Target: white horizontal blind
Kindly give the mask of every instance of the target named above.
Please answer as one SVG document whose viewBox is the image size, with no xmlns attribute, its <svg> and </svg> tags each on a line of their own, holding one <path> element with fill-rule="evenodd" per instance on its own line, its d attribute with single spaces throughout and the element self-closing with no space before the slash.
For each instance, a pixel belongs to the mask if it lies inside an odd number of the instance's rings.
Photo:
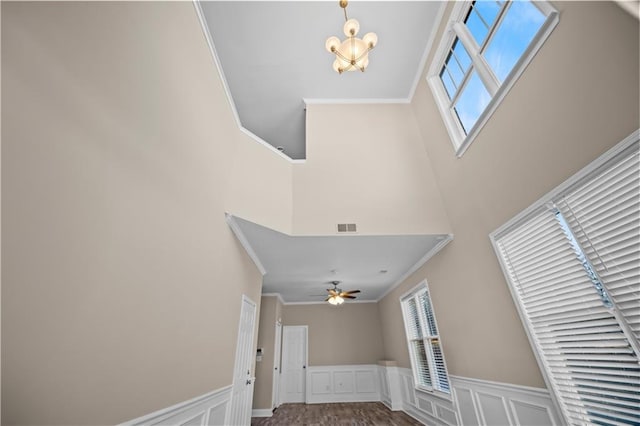
<svg viewBox="0 0 640 426">
<path fill-rule="evenodd" d="M 639 196 L 637 144 L 633 154 L 607 167 L 607 171 L 587 181 L 564 197 L 532 213 L 525 221 L 496 238 L 495 243 L 516 299 L 566 419 L 572 424 L 640 425 L 640 367 L 637 350 L 638 344 L 638 257 L 640 253 L 638 245 L 638 194 Z"/>
<path fill-rule="evenodd" d="M 636 151 L 626 156 L 616 165 L 566 196 L 559 205 L 588 257 L 636 339 L 640 339 L 640 154 Z"/>
<path fill-rule="evenodd" d="M 410 355 L 413 361 L 414 369 L 414 373 L 416 377 L 416 381 L 423 386 L 432 387 L 431 374 L 424 344 L 422 337 L 422 330 L 416 302 L 415 298 L 410 298 L 405 303 L 405 322 L 410 349 Z"/>
<path fill-rule="evenodd" d="M 442 355 L 437 327 L 428 289 L 425 288 L 419 292 L 417 297 L 423 320 L 423 327 L 425 331 L 424 341 L 429 350 L 428 356 L 431 361 L 433 378 L 432 377 L 433 387 L 444 392 L 450 392 L 450 388 L 443 353 Z"/>
<path fill-rule="evenodd" d="M 414 375 L 416 385 L 424 388 L 438 390 L 443 392 L 450 393 L 450 387 L 444 357 L 441 346 L 434 314 L 427 287 L 424 285 L 402 300 L 405 325 Z"/>
</svg>

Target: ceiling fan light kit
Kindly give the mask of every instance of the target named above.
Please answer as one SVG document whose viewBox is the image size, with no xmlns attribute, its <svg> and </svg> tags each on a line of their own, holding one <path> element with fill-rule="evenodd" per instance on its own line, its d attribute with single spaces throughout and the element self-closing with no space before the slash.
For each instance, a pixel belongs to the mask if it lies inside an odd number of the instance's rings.
<svg viewBox="0 0 640 426">
<path fill-rule="evenodd" d="M 345 299 L 354 299 L 357 297 L 352 295 L 355 294 L 360 293 L 360 290 L 344 291 L 336 286 L 341 283 L 339 281 L 331 281 L 331 284 L 335 287 L 332 289 L 327 289 L 329 296 L 324 300 L 335 306 L 342 305 L 345 301 Z"/>
<path fill-rule="evenodd" d="M 365 34 L 362 39 L 356 37 L 360 27 L 359 22 L 355 19 L 348 19 L 346 9 L 348 5 L 348 0 L 340 0 L 339 5 L 344 10 L 345 22 L 343 29 L 344 34 L 347 38 L 341 42 L 339 38 L 335 36 L 329 37 L 324 45 L 327 51 L 335 55 L 336 58 L 333 64 L 333 69 L 340 74 L 346 71 L 354 71 L 359 70 L 364 72 L 369 63 L 368 54 L 376 45 L 378 40 L 377 35 L 372 32 Z"/>
</svg>

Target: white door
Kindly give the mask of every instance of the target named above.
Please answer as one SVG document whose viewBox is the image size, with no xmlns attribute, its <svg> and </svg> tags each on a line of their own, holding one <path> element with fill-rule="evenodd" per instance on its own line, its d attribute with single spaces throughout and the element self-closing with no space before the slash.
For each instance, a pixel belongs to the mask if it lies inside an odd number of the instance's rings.
<svg viewBox="0 0 640 426">
<path fill-rule="evenodd" d="M 282 325 L 279 320 L 276 324 L 275 332 L 274 357 L 273 385 L 272 396 L 272 409 L 277 408 L 280 404 L 280 398 L 279 391 L 280 393 L 281 359 L 282 331 Z"/>
<path fill-rule="evenodd" d="M 231 399 L 225 424 L 232 425 L 240 425 L 245 426 L 250 425 L 252 404 L 254 377 L 251 376 L 251 369 L 254 357 L 253 348 L 255 326 L 256 308 L 256 304 L 243 294 L 239 325 L 239 329 L 236 352 Z"/>
<path fill-rule="evenodd" d="M 281 402 L 305 402 L 306 371 L 307 361 L 307 326 L 283 326 L 282 379 Z"/>
</svg>

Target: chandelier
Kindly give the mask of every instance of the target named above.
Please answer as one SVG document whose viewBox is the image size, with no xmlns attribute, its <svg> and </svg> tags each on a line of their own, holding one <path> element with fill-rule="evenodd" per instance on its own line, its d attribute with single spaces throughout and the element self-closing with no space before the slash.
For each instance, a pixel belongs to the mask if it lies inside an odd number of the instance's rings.
<svg viewBox="0 0 640 426">
<path fill-rule="evenodd" d="M 339 38 L 334 36 L 328 38 L 325 44 L 326 49 L 331 53 L 335 54 L 336 58 L 333 64 L 333 69 L 340 74 L 346 71 L 352 71 L 359 70 L 364 72 L 369 63 L 368 52 L 376 46 L 377 42 L 377 35 L 372 32 L 365 34 L 362 39 L 357 38 L 356 36 L 360 28 L 359 22 L 355 19 L 348 19 L 346 9 L 348 4 L 348 0 L 339 0 L 339 6 L 344 9 L 345 23 L 343 29 L 344 33 L 347 38 L 341 42 Z"/>
</svg>

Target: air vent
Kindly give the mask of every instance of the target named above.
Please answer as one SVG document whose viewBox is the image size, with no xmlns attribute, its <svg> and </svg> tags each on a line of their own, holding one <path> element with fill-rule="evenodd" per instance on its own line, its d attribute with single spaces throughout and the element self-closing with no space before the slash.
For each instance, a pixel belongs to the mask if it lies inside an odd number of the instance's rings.
<svg viewBox="0 0 640 426">
<path fill-rule="evenodd" d="M 337 224 L 337 227 L 338 233 L 355 233 L 357 230 L 356 225 L 355 223 L 352 223 L 348 224 Z"/>
</svg>

